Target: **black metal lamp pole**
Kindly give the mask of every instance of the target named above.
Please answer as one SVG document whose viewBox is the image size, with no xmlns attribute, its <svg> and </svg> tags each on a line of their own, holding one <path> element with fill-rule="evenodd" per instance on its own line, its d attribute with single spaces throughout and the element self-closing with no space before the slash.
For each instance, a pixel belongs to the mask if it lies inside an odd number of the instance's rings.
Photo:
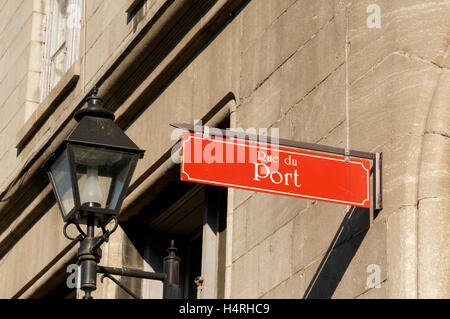
<svg viewBox="0 0 450 319">
<path fill-rule="evenodd" d="M 90 299 L 93 297 L 91 295 L 92 291 L 96 290 L 96 283 L 97 265 L 101 258 L 101 249 L 99 248 L 95 249 L 96 243 L 95 232 L 95 220 L 91 213 L 87 218 L 87 226 L 86 237 L 80 242 L 80 246 L 77 253 L 78 258 L 78 262 L 80 266 L 81 278 L 81 288 L 85 293 L 84 299 Z"/>
</svg>

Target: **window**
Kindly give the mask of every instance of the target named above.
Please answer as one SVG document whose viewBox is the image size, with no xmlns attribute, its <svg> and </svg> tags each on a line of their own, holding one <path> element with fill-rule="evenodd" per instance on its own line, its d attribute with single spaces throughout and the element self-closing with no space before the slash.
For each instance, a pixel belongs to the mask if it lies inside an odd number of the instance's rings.
<svg viewBox="0 0 450 319">
<path fill-rule="evenodd" d="M 180 269 L 180 279 L 181 297 L 186 299 L 207 298 L 224 298 L 225 270 L 226 216 L 227 206 L 227 188 L 206 185 L 184 184 L 180 182 L 172 185 L 157 195 L 157 199 L 139 214 L 135 216 L 125 223 L 120 223 L 129 241 L 124 247 L 124 264 L 132 268 L 142 262 L 144 271 L 163 272 L 163 259 L 167 254 L 166 250 L 172 238 L 177 248 L 177 256 L 181 258 Z M 123 284 L 145 299 L 158 299 L 163 297 L 163 284 L 158 281 L 129 278 L 120 278 Z M 118 298 L 130 298 L 123 290 L 118 290 Z M 189 190 L 185 192 L 187 186 Z"/>
<path fill-rule="evenodd" d="M 197 185 L 176 201 L 166 210 L 143 223 L 144 227 L 140 231 L 143 236 L 143 248 L 144 268 L 148 271 L 162 271 L 162 258 L 167 255 L 166 249 L 171 239 L 175 239 L 175 245 L 177 249 L 177 256 L 181 258 L 180 271 L 180 286 L 182 290 L 182 298 L 190 299 L 203 298 L 223 298 L 224 293 L 225 257 L 224 249 L 226 225 L 226 211 L 227 189 L 211 186 Z M 142 287 L 142 298 L 162 298 L 162 284 L 154 281 L 144 281 Z"/>
<path fill-rule="evenodd" d="M 46 10 L 47 14 L 45 42 L 44 49 L 44 67 L 42 81 L 41 98 L 41 102 L 55 86 L 66 72 L 79 57 L 79 49 L 81 22 L 81 0 L 48 0 Z"/>
</svg>

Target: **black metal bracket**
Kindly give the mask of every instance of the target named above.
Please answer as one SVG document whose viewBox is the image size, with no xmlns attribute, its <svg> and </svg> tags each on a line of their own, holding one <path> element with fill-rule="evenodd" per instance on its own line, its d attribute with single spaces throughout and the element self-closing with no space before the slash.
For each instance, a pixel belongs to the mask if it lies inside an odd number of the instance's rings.
<svg viewBox="0 0 450 319">
<path fill-rule="evenodd" d="M 382 202 L 382 153 L 375 153 L 375 158 L 373 162 L 373 188 L 374 204 L 373 206 L 375 211 L 379 211 L 383 209 Z"/>
<path fill-rule="evenodd" d="M 102 266 L 96 266 L 96 272 L 103 274 L 101 281 L 106 277 L 115 283 L 127 293 L 135 299 L 140 299 L 140 298 L 111 275 L 116 275 L 128 277 L 156 280 L 162 281 L 164 283 L 163 294 L 163 298 L 168 299 L 177 299 L 181 298 L 181 290 L 179 282 L 180 258 L 176 256 L 176 250 L 173 239 L 170 246 L 167 250 L 168 254 L 163 261 L 163 273 L 153 272 L 148 272 L 136 269 L 128 268 L 118 268 Z"/>
<path fill-rule="evenodd" d="M 135 299 L 140 299 L 139 297 L 112 276 L 112 275 L 116 275 L 136 278 L 140 278 L 154 280 L 158 280 L 164 282 L 166 281 L 167 277 L 166 273 L 148 272 L 142 271 L 137 269 L 125 268 L 117 268 L 101 266 L 97 266 L 97 273 L 102 273 L 101 283 L 105 277 L 111 280 L 127 293 Z"/>
<path fill-rule="evenodd" d="M 162 281 L 166 281 L 167 275 L 164 273 L 152 272 L 148 272 L 136 269 L 128 268 L 118 268 L 102 266 L 98 265 L 100 266 L 97 266 L 97 272 L 99 273 L 129 277 L 139 278 L 146 279 Z"/>
<path fill-rule="evenodd" d="M 139 297 L 126 287 L 119 281 L 111 275 L 116 275 L 126 277 L 140 278 L 153 280 L 157 280 L 165 282 L 167 278 L 167 274 L 156 272 L 151 272 L 143 271 L 138 269 L 124 268 L 117 268 L 101 266 L 97 266 L 97 273 L 103 274 L 101 281 L 102 282 L 105 277 L 109 279 L 122 289 L 128 294 L 135 299 L 140 299 Z"/>
<path fill-rule="evenodd" d="M 70 240 L 82 240 L 88 236 L 82 229 L 79 222 L 79 212 L 76 212 L 73 219 L 66 222 L 63 229 L 63 233 L 66 238 Z M 111 230 L 107 230 L 104 224 L 98 226 L 102 229 L 102 235 L 96 238 L 96 244 L 93 250 L 99 248 L 104 242 L 108 242 L 110 235 L 115 232 L 118 226 L 118 221 L 117 216 L 111 216 L 107 221 L 114 220 L 114 225 Z M 67 229 L 72 223 L 77 229 L 81 236 L 81 237 L 74 238 L 70 237 L 67 233 Z"/>
<path fill-rule="evenodd" d="M 92 299 L 92 291 L 96 290 L 96 275 L 99 273 L 103 274 L 101 281 L 106 277 L 115 283 L 127 293 L 135 299 L 140 298 L 111 275 L 139 278 L 162 281 L 164 283 L 163 298 L 181 298 L 181 291 L 179 282 L 180 259 L 175 254 L 176 250 L 173 239 L 170 246 L 167 250 L 169 254 L 163 260 L 163 273 L 153 272 L 148 272 L 136 269 L 107 267 L 98 265 L 102 255 L 100 247 L 104 242 L 108 242 L 110 235 L 115 232 L 118 227 L 118 221 L 116 216 L 111 217 L 115 222 L 112 230 L 107 230 L 105 225 L 96 225 L 102 229 L 102 236 L 94 237 L 95 226 L 97 221 L 91 213 L 87 220 L 86 233 L 82 230 L 78 222 L 78 215 L 71 221 L 66 223 L 63 229 L 64 236 L 71 240 L 80 240 L 80 245 L 77 254 L 81 272 L 81 288 L 85 293 L 83 299 Z M 74 224 L 81 234 L 76 238 L 69 237 L 67 233 L 67 228 L 70 224 Z"/>
</svg>

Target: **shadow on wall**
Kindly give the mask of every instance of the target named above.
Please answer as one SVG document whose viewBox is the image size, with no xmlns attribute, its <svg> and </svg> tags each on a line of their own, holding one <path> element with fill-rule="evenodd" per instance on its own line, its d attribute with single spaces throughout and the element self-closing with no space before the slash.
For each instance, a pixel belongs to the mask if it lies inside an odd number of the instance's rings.
<svg viewBox="0 0 450 319">
<path fill-rule="evenodd" d="M 346 214 L 328 248 L 326 253 L 307 288 L 303 297 L 305 299 L 331 299 L 348 267 L 360 246 L 368 231 L 370 226 L 370 208 L 352 207 Z"/>
</svg>

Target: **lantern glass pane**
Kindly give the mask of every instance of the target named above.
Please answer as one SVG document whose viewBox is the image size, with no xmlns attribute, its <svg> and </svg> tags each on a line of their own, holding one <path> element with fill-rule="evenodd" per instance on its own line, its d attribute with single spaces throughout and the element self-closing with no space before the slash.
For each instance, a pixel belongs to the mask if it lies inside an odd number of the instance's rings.
<svg viewBox="0 0 450 319">
<path fill-rule="evenodd" d="M 77 146 L 73 146 L 73 153 L 81 206 L 87 206 L 115 210 L 120 207 L 117 207 L 123 193 L 128 188 L 128 176 L 132 174 L 138 156 L 133 154 L 91 147 Z"/>
<path fill-rule="evenodd" d="M 50 167 L 50 172 L 53 188 L 54 189 L 63 214 L 65 216 L 71 211 L 74 206 L 74 201 L 72 185 L 72 181 L 70 171 L 70 166 L 67 148 L 56 160 Z"/>
</svg>

